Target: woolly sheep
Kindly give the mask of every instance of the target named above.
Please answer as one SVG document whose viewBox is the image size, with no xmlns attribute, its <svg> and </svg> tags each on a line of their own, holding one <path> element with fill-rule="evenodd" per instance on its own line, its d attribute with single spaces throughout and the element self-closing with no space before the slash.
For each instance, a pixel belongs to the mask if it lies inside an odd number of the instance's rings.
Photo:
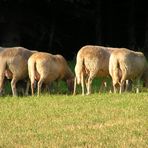
<svg viewBox="0 0 148 148">
<path fill-rule="evenodd" d="M 0 94 L 2 94 L 3 90 L 4 78 L 6 77 L 8 79 L 12 79 L 11 82 L 11 87 L 13 96 L 15 96 L 17 95 L 16 84 L 19 80 L 24 80 L 28 75 L 27 63 L 28 59 L 33 52 L 23 47 L 12 47 L 8 48 L 3 48 L 6 50 L 3 50 L 0 54 L 0 87 Z"/>
<path fill-rule="evenodd" d="M 109 59 L 111 50 L 107 50 L 106 48 L 102 46 L 101 46 L 88 45 L 84 46 L 78 51 L 76 61 L 75 72 L 76 78 L 75 76 L 74 91 L 74 95 L 76 92 L 76 84 L 80 84 L 81 82 L 82 90 L 82 95 L 84 95 L 84 77 L 86 77 L 85 81 L 87 90 L 87 94 L 90 94 L 91 92 L 91 84 L 93 79 L 97 76 L 101 77 L 105 77 L 109 75 L 108 64 L 109 66 Z"/>
<path fill-rule="evenodd" d="M 62 79 L 66 81 L 69 89 L 71 91 L 73 91 L 73 82 L 74 76 L 71 70 L 68 65 L 68 64 L 62 55 L 53 55 L 49 53 L 43 52 L 37 52 L 30 57 L 28 61 L 28 68 L 29 76 L 31 83 L 31 91 L 33 96 L 34 94 L 34 83 L 36 79 L 38 82 L 38 97 L 40 94 L 42 83 L 46 84 L 50 84 L 52 82 L 56 80 L 60 80 Z"/>
<path fill-rule="evenodd" d="M 141 52 L 136 52 L 126 49 L 119 50 L 113 51 L 110 57 L 109 64 L 109 72 L 112 78 L 113 88 L 114 86 L 114 92 L 117 92 L 117 85 L 121 86 L 120 87 L 120 93 L 122 93 L 124 89 L 124 84 L 126 80 L 132 80 L 132 81 L 136 79 L 138 84 L 142 75 L 143 75 L 143 78 L 145 81 L 146 86 L 148 83 L 148 71 L 146 75 L 144 76 L 143 74 L 146 72 L 147 68 L 147 64 L 146 59 L 143 53 Z M 137 92 L 139 92 L 139 88 L 137 88 Z"/>
</svg>

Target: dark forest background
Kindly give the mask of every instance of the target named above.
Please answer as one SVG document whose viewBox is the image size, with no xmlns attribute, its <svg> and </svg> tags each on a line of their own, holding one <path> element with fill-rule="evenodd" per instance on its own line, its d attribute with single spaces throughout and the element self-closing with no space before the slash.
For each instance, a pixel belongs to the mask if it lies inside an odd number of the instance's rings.
<svg viewBox="0 0 148 148">
<path fill-rule="evenodd" d="M 35 1 L 27 0 L 0 0 L 0 46 L 10 47 L 13 46 L 22 46 L 32 50 L 36 50 L 49 52 L 54 54 L 59 53 L 69 60 L 73 59 L 80 48 L 85 45 L 90 44 L 107 46 L 116 47 L 125 47 L 137 51 L 141 51 L 148 55 L 148 16 L 147 5 L 143 1 L 137 0 L 39 0 L 33 0 Z"/>
</svg>

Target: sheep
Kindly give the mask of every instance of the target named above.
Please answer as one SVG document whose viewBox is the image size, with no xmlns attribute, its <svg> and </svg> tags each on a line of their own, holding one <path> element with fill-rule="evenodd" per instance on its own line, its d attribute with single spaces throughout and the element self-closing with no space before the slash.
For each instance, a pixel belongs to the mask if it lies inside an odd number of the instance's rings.
<svg viewBox="0 0 148 148">
<path fill-rule="evenodd" d="M 147 63 L 146 59 L 143 53 L 141 52 L 137 52 L 130 50 L 126 49 L 122 50 L 124 49 L 120 50 L 113 51 L 110 57 L 109 62 L 109 72 L 112 78 L 112 82 L 115 94 L 117 91 L 117 85 L 121 86 L 120 87 L 120 93 L 122 93 L 124 89 L 124 84 L 126 80 L 133 80 L 131 81 L 137 80 L 137 82 L 138 84 L 142 76 L 143 75 L 144 82 L 145 82 L 147 86 L 148 82 L 148 78 Z M 139 92 L 139 88 L 137 88 L 137 92 Z M 142 74 L 146 74 L 144 75 Z"/>
<path fill-rule="evenodd" d="M 17 83 L 16 87 L 18 92 L 22 94 L 26 94 L 23 92 L 25 91 L 24 88 L 26 88 L 26 81 L 22 80 L 18 82 Z M 9 81 L 10 77 L 12 74 L 10 71 L 6 70 L 5 71 L 5 75 L 8 79 L 9 77 L 9 79 L 4 80 L 5 82 L 8 81 L 9 83 L 10 80 Z M 8 48 L 5 47 L 0 47 L 0 53 L 6 49 Z M 23 83 L 23 87 L 22 85 Z M 33 52 L 34 52 L 34 51 L 33 50 Z M 27 90 L 26 91 L 27 93 Z"/>
<path fill-rule="evenodd" d="M 82 91 L 82 95 L 84 95 L 85 94 L 84 89 L 84 77 L 86 77 L 85 81 L 87 90 L 87 95 L 91 94 L 91 85 L 92 81 L 96 76 L 101 77 L 110 77 L 109 72 L 109 59 L 112 52 L 116 50 L 121 50 L 125 48 L 117 48 L 100 46 L 90 45 L 85 45 L 78 51 L 76 59 L 75 72 L 74 90 L 73 95 L 77 94 L 76 93 L 76 85 L 81 83 Z"/>
<path fill-rule="evenodd" d="M 2 94 L 3 90 L 4 78 L 11 79 L 11 87 L 13 96 L 17 96 L 16 84 L 19 80 L 23 80 L 28 77 L 28 68 L 27 64 L 28 58 L 32 55 L 34 51 L 31 51 L 23 47 L 11 47 L 9 48 L 3 48 L 6 50 L 3 50 L 0 54 L 0 87 L 0 94 Z M 28 83 L 27 87 L 29 85 L 29 81 Z M 26 90 L 27 92 L 27 89 Z"/>
<path fill-rule="evenodd" d="M 107 50 L 106 48 L 102 46 L 87 45 L 85 46 L 84 46 L 78 51 L 76 61 L 75 72 L 76 78 L 75 76 L 74 89 L 74 94 L 73 92 L 74 96 L 76 92 L 76 84 L 80 84 L 81 82 L 82 90 L 82 95 L 84 95 L 84 76 L 88 78 L 85 79 L 87 91 L 87 95 L 91 93 L 91 85 L 92 81 L 96 76 L 103 77 L 109 76 L 109 72 L 108 67 L 109 59 L 111 50 Z"/>
<path fill-rule="evenodd" d="M 41 91 L 42 83 L 46 84 L 50 84 L 52 82 L 56 80 L 61 80 L 61 79 L 66 81 L 68 86 L 68 89 L 71 91 L 73 91 L 73 86 L 74 76 L 65 59 L 62 55 L 54 55 L 49 53 L 43 52 L 39 52 L 35 53 L 29 58 L 28 63 L 28 71 L 31 84 L 31 91 L 33 96 L 34 94 L 34 81 L 36 80 L 38 81 L 37 86 L 38 84 L 37 94 L 39 97 Z"/>
</svg>

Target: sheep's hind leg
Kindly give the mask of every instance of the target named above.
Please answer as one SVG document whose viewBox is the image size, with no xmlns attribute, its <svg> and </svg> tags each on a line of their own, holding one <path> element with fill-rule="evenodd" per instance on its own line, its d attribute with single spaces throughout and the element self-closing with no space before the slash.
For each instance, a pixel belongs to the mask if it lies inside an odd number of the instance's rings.
<svg viewBox="0 0 148 148">
<path fill-rule="evenodd" d="M 3 90 L 4 82 L 4 76 L 2 74 L 0 77 L 0 96 L 4 95 L 3 94 Z"/>
<path fill-rule="evenodd" d="M 112 82 L 113 88 L 113 92 L 116 93 L 118 92 L 117 86 L 118 88 L 118 83 L 117 82 L 113 80 Z"/>
<path fill-rule="evenodd" d="M 90 75 L 88 79 L 87 90 L 87 95 L 91 94 L 91 85 L 93 80 L 95 76 L 90 74 Z"/>
<path fill-rule="evenodd" d="M 4 89 L 3 91 L 4 84 L 5 72 L 5 68 L 6 66 L 1 60 L 0 65 L 0 96 L 4 95 L 3 94 Z"/>
<path fill-rule="evenodd" d="M 31 93 L 33 97 L 34 95 L 34 86 L 35 82 L 33 81 L 31 81 Z"/>
<path fill-rule="evenodd" d="M 84 81 L 84 76 L 82 72 L 81 74 L 81 81 L 82 93 L 83 97 L 85 94 Z"/>
<path fill-rule="evenodd" d="M 38 97 L 40 94 L 42 85 L 44 80 L 41 78 L 40 79 L 38 82 Z"/>
<path fill-rule="evenodd" d="M 120 95 L 123 91 L 124 92 L 125 81 L 123 79 L 120 84 Z"/>
<path fill-rule="evenodd" d="M 13 96 L 17 96 L 17 92 L 16 87 L 17 80 L 14 76 L 13 79 L 11 81 L 11 87 Z"/>
</svg>

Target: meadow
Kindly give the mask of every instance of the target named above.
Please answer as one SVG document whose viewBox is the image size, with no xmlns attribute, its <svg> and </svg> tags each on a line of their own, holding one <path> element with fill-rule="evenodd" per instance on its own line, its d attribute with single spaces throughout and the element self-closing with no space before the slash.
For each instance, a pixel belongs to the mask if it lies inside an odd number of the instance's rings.
<svg viewBox="0 0 148 148">
<path fill-rule="evenodd" d="M 44 147 L 64 148 L 77 147 L 108 148 L 144 148 L 148 147 L 148 91 L 146 90 L 138 94 L 131 92 L 132 93 L 115 94 L 107 92 L 98 93 L 98 88 L 97 81 L 94 81 L 93 87 L 94 93 L 88 96 L 83 96 L 79 94 L 75 96 L 68 94 L 64 83 L 61 83 L 58 93 L 55 92 L 43 94 L 39 97 L 35 96 L 21 97 L 16 97 L 8 96 L 0 97 L 0 147 L 5 148 L 33 148 Z M 80 93 L 80 86 L 77 91 Z"/>
</svg>

